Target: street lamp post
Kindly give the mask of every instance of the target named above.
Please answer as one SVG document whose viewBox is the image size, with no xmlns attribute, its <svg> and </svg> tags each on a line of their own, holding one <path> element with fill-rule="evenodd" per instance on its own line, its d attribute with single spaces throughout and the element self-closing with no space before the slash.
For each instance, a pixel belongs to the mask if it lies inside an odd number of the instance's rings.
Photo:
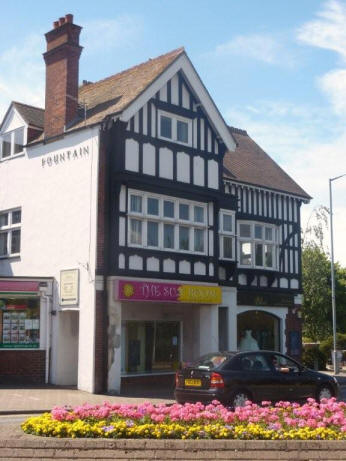
<svg viewBox="0 0 346 461">
<path fill-rule="evenodd" d="M 332 299 L 332 310 L 333 332 L 333 353 L 332 358 L 334 370 L 334 373 L 337 374 L 339 373 L 339 369 L 337 361 L 336 338 L 336 311 L 335 288 L 335 282 L 334 259 L 334 250 L 333 227 L 333 216 L 332 193 L 332 182 L 345 176 L 345 174 L 329 179 L 329 185 L 330 207 L 330 229 L 331 251 L 331 277 Z"/>
</svg>

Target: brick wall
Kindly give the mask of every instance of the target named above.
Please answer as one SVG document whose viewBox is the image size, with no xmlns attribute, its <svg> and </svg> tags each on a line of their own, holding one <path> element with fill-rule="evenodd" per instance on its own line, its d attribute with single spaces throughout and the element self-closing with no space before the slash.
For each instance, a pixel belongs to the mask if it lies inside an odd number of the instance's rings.
<svg viewBox="0 0 346 461">
<path fill-rule="evenodd" d="M 18 351 L 14 350 L 3 350 L 0 351 L 0 384 L 2 385 L 10 383 L 21 383 L 19 384 L 35 383 L 40 384 L 45 382 L 45 350 L 22 350 Z"/>
<path fill-rule="evenodd" d="M 95 316 L 95 392 L 100 393 L 107 390 L 107 351 L 107 332 L 108 328 L 107 305 L 107 298 L 106 281 L 107 277 L 106 264 L 106 256 L 105 249 L 107 246 L 106 222 L 107 222 L 108 197 L 107 176 L 107 156 L 108 136 L 108 132 L 100 131 L 98 186 L 97 221 L 96 261 L 96 274 L 103 277 L 104 281 L 104 286 L 102 291 L 96 291 Z"/>
</svg>

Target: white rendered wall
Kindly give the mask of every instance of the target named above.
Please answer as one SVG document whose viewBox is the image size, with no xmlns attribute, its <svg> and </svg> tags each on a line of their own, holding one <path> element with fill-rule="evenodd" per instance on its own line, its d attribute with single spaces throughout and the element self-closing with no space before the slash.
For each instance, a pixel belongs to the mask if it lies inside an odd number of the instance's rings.
<svg viewBox="0 0 346 461">
<path fill-rule="evenodd" d="M 0 259 L 0 274 L 4 276 L 51 276 L 56 280 L 53 295 L 53 310 L 59 311 L 58 297 L 60 270 L 78 268 L 80 272 L 79 333 L 79 351 L 71 350 L 71 335 L 66 342 L 61 334 L 68 331 L 60 312 L 52 318 L 52 345 L 51 374 L 52 382 L 56 384 L 71 384 L 70 365 L 66 359 L 67 355 L 78 356 L 78 388 L 93 392 L 94 382 L 94 332 L 95 318 L 94 314 L 95 294 L 94 278 L 95 270 L 98 155 L 98 129 L 94 128 L 67 135 L 57 142 L 33 146 L 25 155 L 0 162 L 0 210 L 22 207 L 21 244 L 20 258 L 10 259 Z"/>
</svg>

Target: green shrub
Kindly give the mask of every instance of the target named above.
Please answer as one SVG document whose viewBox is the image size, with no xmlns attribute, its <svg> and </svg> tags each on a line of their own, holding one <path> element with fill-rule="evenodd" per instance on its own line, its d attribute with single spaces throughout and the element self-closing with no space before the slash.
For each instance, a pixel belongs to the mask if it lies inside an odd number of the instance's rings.
<svg viewBox="0 0 346 461">
<path fill-rule="evenodd" d="M 318 369 L 321 370 L 326 370 L 327 357 L 326 357 L 325 353 L 321 351 L 318 347 L 308 348 L 303 347 L 302 361 L 303 365 L 309 368 L 314 369 L 317 364 Z"/>
<path fill-rule="evenodd" d="M 333 349 L 333 336 L 329 336 L 328 338 L 321 342 L 320 346 L 320 350 L 324 353 L 328 360 L 331 359 L 331 353 Z M 338 350 L 346 350 L 346 334 L 338 333 L 337 332 L 336 339 L 336 346 Z"/>
</svg>

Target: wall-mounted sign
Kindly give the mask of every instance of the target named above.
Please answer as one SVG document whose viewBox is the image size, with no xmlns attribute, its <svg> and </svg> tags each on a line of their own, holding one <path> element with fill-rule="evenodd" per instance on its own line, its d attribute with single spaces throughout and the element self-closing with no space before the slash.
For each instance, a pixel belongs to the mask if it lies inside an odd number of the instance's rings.
<svg viewBox="0 0 346 461">
<path fill-rule="evenodd" d="M 186 303 L 209 304 L 222 304 L 222 288 L 217 286 L 175 284 L 146 281 L 119 280 L 114 282 L 118 285 L 115 290 L 115 299 L 127 301 L 146 301 L 163 302 Z"/>
<path fill-rule="evenodd" d="M 65 305 L 78 305 L 79 301 L 79 269 L 73 269 L 71 270 L 64 270 L 60 271 L 60 305 L 64 306 Z"/>
<path fill-rule="evenodd" d="M 87 145 L 83 146 L 69 150 L 58 152 L 52 155 L 48 155 L 44 157 L 42 157 L 41 162 L 41 167 L 51 167 L 59 164 L 66 163 L 83 158 L 89 157 L 89 146 Z"/>
<path fill-rule="evenodd" d="M 294 296 L 290 294 L 272 293 L 248 292 L 242 292 L 238 291 L 237 297 L 237 301 L 238 305 L 259 306 L 284 307 L 292 307 L 294 304 Z"/>
</svg>

